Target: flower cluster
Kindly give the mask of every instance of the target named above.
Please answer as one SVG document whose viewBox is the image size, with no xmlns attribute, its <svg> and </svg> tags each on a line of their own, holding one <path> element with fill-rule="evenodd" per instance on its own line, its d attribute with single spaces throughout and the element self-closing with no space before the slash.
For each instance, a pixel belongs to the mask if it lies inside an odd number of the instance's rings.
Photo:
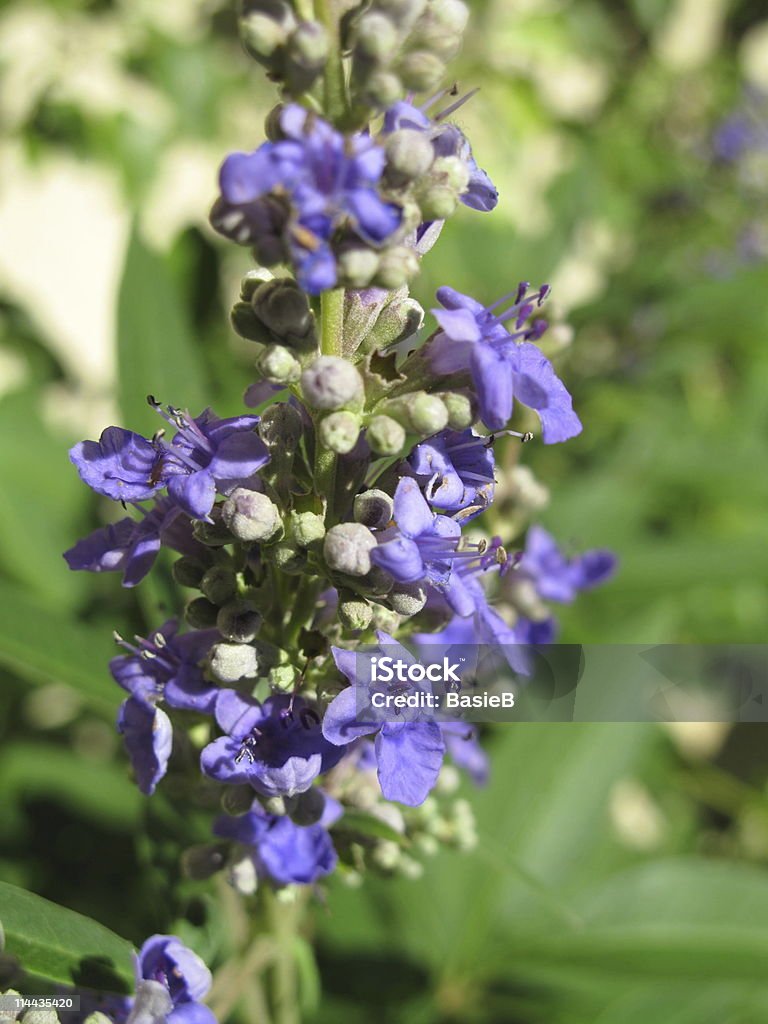
<svg viewBox="0 0 768 1024">
<path fill-rule="evenodd" d="M 368 868 L 413 875 L 420 869 L 415 854 L 447 843 L 465 849 L 475 840 L 470 809 L 455 794 L 458 767 L 480 784 L 489 770 L 475 727 L 408 715 L 399 720 L 359 713 L 355 697 L 362 650 L 395 649 L 406 661 L 435 643 L 500 644 L 516 669 L 516 646 L 552 641 L 556 628 L 548 602 L 567 602 L 611 576 L 615 559 L 603 550 L 568 558 L 544 529 L 531 524 L 516 554 L 507 552 L 536 504 L 523 501 L 496 520 L 511 536 L 497 537 L 493 522 L 499 493 L 509 502 L 510 490 L 496 463 L 497 448 L 541 436 L 546 444 L 568 441 L 583 429 L 567 389 L 538 345 L 547 328 L 542 309 L 550 289 L 522 283 L 490 305 L 445 286 L 438 290 L 432 325 L 406 284 L 458 205 L 486 213 L 495 207 L 498 193 L 451 116 L 465 97 L 429 114 L 451 89 L 421 103 L 403 90 L 433 88 L 464 27 L 466 9 L 458 0 L 361 4 L 337 28 L 335 43 L 296 16 L 299 4 L 248 2 L 243 21 L 246 43 L 293 98 L 268 117 L 268 142 L 224 160 L 212 222 L 223 235 L 253 249 L 260 266 L 245 274 L 231 317 L 236 331 L 252 342 L 257 376 L 244 398 L 252 413 L 221 420 L 209 408 L 197 416 L 149 399 L 173 433 L 146 438 L 118 426 L 74 447 L 70 458 L 85 483 L 129 512 L 80 541 L 65 556 L 72 569 L 119 572 L 126 588 L 140 583 L 163 546 L 177 553 L 173 578 L 188 591 L 183 627 L 177 618 L 122 646 L 109 668 L 126 695 L 117 720 L 141 791 L 150 795 L 168 773 L 221 795 L 211 843 L 188 851 L 184 868 L 197 879 L 225 867 L 238 891 L 314 883 L 338 867 L 350 879 Z"/>
</svg>

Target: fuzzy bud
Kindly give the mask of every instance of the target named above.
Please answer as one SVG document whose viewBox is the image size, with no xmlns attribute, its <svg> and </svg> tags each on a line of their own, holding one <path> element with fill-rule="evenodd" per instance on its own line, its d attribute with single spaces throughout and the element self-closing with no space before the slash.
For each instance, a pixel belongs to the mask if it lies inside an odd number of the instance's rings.
<svg viewBox="0 0 768 1024">
<path fill-rule="evenodd" d="M 390 522 L 393 512 L 393 500 L 387 493 L 379 489 L 371 489 L 355 496 L 353 506 L 353 513 L 355 521 L 362 524 L 372 530 L 385 528 Z"/>
<path fill-rule="evenodd" d="M 372 249 L 359 246 L 353 246 L 345 249 L 339 253 L 337 260 L 339 275 L 353 288 L 365 288 L 373 278 L 378 268 L 379 262 L 379 255 Z"/>
<path fill-rule="evenodd" d="M 270 690 L 285 693 L 292 692 L 296 687 L 299 682 L 299 673 L 295 666 L 289 664 L 275 666 L 268 672 L 268 682 Z"/>
<path fill-rule="evenodd" d="M 224 788 L 221 798 L 221 805 L 223 810 L 228 814 L 235 816 L 240 816 L 250 811 L 254 800 L 254 793 L 252 787 L 245 785 L 229 785 Z"/>
<path fill-rule="evenodd" d="M 448 425 L 452 430 L 461 431 L 467 429 L 475 420 L 475 410 L 472 402 L 468 395 L 457 392 L 449 392 L 440 396 L 448 412 Z"/>
<path fill-rule="evenodd" d="M 219 606 L 233 598 L 237 590 L 237 579 L 233 570 L 225 566 L 214 565 L 206 571 L 201 580 L 200 587 L 202 593 L 213 604 Z"/>
<path fill-rule="evenodd" d="M 399 35 L 396 27 L 386 15 L 377 11 L 372 11 L 361 17 L 356 26 L 354 51 L 356 56 L 360 55 L 372 61 L 379 63 L 386 63 L 394 57 L 399 47 Z"/>
<path fill-rule="evenodd" d="M 305 72 L 311 82 L 323 67 L 328 57 L 329 45 L 327 33 L 319 22 L 311 21 L 301 22 L 288 40 L 288 57 L 298 70 Z"/>
<path fill-rule="evenodd" d="M 221 608 L 218 614 L 216 624 L 220 634 L 226 639 L 236 643 L 243 644 L 248 643 L 255 638 L 261 625 L 261 617 L 249 602 L 244 600 L 237 600 L 228 603 Z"/>
<path fill-rule="evenodd" d="M 366 630 L 371 622 L 373 612 L 370 604 L 353 594 L 346 592 L 339 597 L 338 611 L 339 619 L 345 628 L 351 630 Z"/>
<path fill-rule="evenodd" d="M 387 608 L 380 604 L 376 604 L 372 606 L 372 613 L 371 627 L 377 630 L 381 630 L 387 633 L 394 635 L 399 627 L 400 623 L 400 616 L 393 610 Z"/>
<path fill-rule="evenodd" d="M 293 538 L 300 547 L 307 548 L 323 539 L 326 531 L 324 521 L 321 516 L 311 512 L 292 512 L 290 517 L 291 531 Z"/>
<path fill-rule="evenodd" d="M 299 363 L 288 348 L 280 345 L 270 345 L 261 356 L 258 362 L 258 368 L 264 378 L 272 383 L 281 384 L 295 383 L 299 378 L 301 370 Z"/>
<path fill-rule="evenodd" d="M 238 300 L 234 305 L 230 314 L 230 321 L 233 328 L 238 335 L 247 340 L 262 344 L 269 344 L 272 339 L 268 331 L 256 315 L 250 303 Z"/>
<path fill-rule="evenodd" d="M 427 598 L 426 590 L 420 583 L 406 584 L 397 583 L 389 593 L 388 600 L 394 611 L 403 616 L 408 617 L 414 616 L 424 608 Z"/>
<path fill-rule="evenodd" d="M 366 436 L 371 449 L 376 453 L 383 456 L 390 456 L 400 454 L 406 442 L 406 431 L 395 419 L 385 415 L 377 415 L 372 418 L 368 426 Z"/>
<path fill-rule="evenodd" d="M 192 530 L 194 538 L 208 547 L 219 548 L 231 543 L 231 535 L 226 526 L 220 519 L 218 506 L 214 506 L 212 514 L 215 518 L 213 523 L 200 520 L 193 521 Z"/>
<path fill-rule="evenodd" d="M 229 872 L 229 883 L 235 891 L 245 896 L 253 895 L 256 891 L 258 886 L 258 878 L 255 865 L 251 856 L 247 856 L 231 865 Z"/>
<path fill-rule="evenodd" d="M 255 647 L 247 644 L 227 643 L 214 644 L 209 655 L 209 665 L 211 673 L 219 682 L 226 684 L 235 683 L 244 678 L 252 678 L 256 677 L 259 667 L 258 655 Z"/>
<path fill-rule="evenodd" d="M 286 10 L 285 16 L 279 20 L 264 13 L 254 11 L 240 19 L 239 27 L 241 38 L 248 53 L 262 64 L 269 62 L 269 58 L 281 47 L 285 44 L 290 26 L 290 11 Z"/>
<path fill-rule="evenodd" d="M 360 347 L 363 352 L 377 351 L 409 338 L 419 330 L 424 320 L 424 311 L 417 301 L 405 295 L 394 299 L 385 305 L 374 323 L 367 333 Z"/>
<path fill-rule="evenodd" d="M 271 448 L 278 448 L 283 450 L 295 448 L 303 433 L 303 427 L 301 415 L 293 406 L 282 402 L 269 406 L 262 414 L 258 428 L 259 435 L 266 445 Z"/>
<path fill-rule="evenodd" d="M 244 302 L 250 304 L 254 295 L 260 286 L 266 282 L 274 280 L 274 276 L 272 272 L 262 267 L 250 269 L 242 278 L 240 285 L 240 299 Z"/>
<path fill-rule="evenodd" d="M 432 144 L 424 132 L 413 129 L 402 129 L 392 133 L 387 137 L 385 145 L 389 177 L 396 183 L 405 183 L 419 177 L 427 172 L 433 163 L 434 155 Z"/>
<path fill-rule="evenodd" d="M 345 411 L 339 411 L 326 416 L 320 424 L 319 431 L 321 441 L 325 447 L 338 454 L 345 454 L 351 451 L 357 442 L 360 431 L 360 419 L 352 413 Z"/>
<path fill-rule="evenodd" d="M 316 824 L 322 818 L 325 806 L 325 799 L 320 790 L 314 786 L 304 792 L 297 795 L 295 803 L 289 810 L 290 819 L 296 824 L 304 827 Z"/>
<path fill-rule="evenodd" d="M 269 552 L 273 564 L 283 572 L 292 575 L 298 575 L 304 572 L 307 564 L 307 558 L 306 553 L 294 544 L 287 542 L 280 542 L 272 547 Z"/>
<path fill-rule="evenodd" d="M 442 400 L 436 396 L 421 392 L 413 395 L 407 406 L 407 413 L 411 426 L 416 433 L 426 436 L 431 435 L 444 429 L 448 421 L 448 411 Z"/>
<path fill-rule="evenodd" d="M 400 77 L 407 88 L 418 92 L 434 88 L 440 81 L 445 73 L 445 63 L 438 56 L 427 50 L 420 50 L 407 54 L 398 66 Z"/>
<path fill-rule="evenodd" d="M 190 626 L 196 629 L 205 629 L 212 628 L 215 624 L 218 613 L 218 607 L 203 597 L 195 599 L 188 604 L 185 609 L 185 617 Z"/>
<path fill-rule="evenodd" d="M 366 527 L 358 523 L 344 523 L 332 527 L 325 536 L 323 550 L 324 558 L 331 569 L 351 576 L 365 576 L 371 569 L 370 551 L 377 546 L 376 538 Z"/>
<path fill-rule="evenodd" d="M 172 569 L 172 574 L 175 582 L 184 587 L 198 589 L 201 581 L 206 568 L 196 559 L 186 556 L 182 556 L 174 562 Z"/>
<path fill-rule="evenodd" d="M 278 508 L 266 495 L 243 488 L 236 488 L 225 501 L 222 507 L 222 517 L 230 531 L 238 540 L 246 542 L 264 541 L 274 536 L 281 526 Z"/>
<path fill-rule="evenodd" d="M 401 98 L 405 91 L 403 84 L 397 75 L 389 71 L 376 71 L 368 77 L 365 86 L 365 96 L 374 106 L 385 108 L 390 106 Z"/>
<path fill-rule="evenodd" d="M 363 382 L 358 371 L 352 363 L 340 357 L 334 356 L 320 356 L 301 374 L 301 386 L 307 402 L 315 409 L 328 410 L 337 410 L 354 401 L 360 399 L 363 393 Z"/>
<path fill-rule="evenodd" d="M 313 331 L 314 322 L 305 293 L 301 290 L 296 282 L 289 278 L 274 278 L 261 284 L 252 292 L 251 303 L 254 312 L 260 321 L 279 339 L 284 340 L 286 344 L 295 344 L 307 338 Z"/>
<path fill-rule="evenodd" d="M 395 246 L 381 253 L 376 278 L 376 284 L 388 290 L 394 290 L 401 287 L 419 271 L 419 260 L 415 251 L 407 246 Z"/>
</svg>

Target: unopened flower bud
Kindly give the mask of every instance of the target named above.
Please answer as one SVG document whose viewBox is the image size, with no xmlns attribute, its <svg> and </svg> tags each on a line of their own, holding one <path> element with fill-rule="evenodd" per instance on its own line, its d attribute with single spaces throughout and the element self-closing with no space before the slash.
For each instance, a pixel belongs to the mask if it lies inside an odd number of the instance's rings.
<svg viewBox="0 0 768 1024">
<path fill-rule="evenodd" d="M 393 871 L 398 867 L 402 858 L 402 851 L 398 843 L 390 840 L 384 840 L 377 842 L 370 857 L 375 866 L 384 871 Z"/>
<path fill-rule="evenodd" d="M 239 301 L 234 304 L 230 314 L 230 320 L 233 328 L 239 336 L 247 340 L 263 344 L 269 344 L 272 340 L 269 332 L 254 312 L 250 302 Z"/>
<path fill-rule="evenodd" d="M 312 331 L 314 322 L 307 298 L 296 282 L 289 278 L 274 278 L 261 284 L 252 294 L 251 303 L 255 314 L 277 338 L 284 339 L 290 344 L 306 338 Z"/>
<path fill-rule="evenodd" d="M 390 106 L 402 97 L 405 91 L 403 84 L 397 75 L 389 71 L 379 71 L 375 72 L 368 77 L 365 84 L 365 96 L 375 106 L 385 108 Z"/>
<path fill-rule="evenodd" d="M 214 506 L 212 513 L 215 522 L 207 522 L 203 520 L 195 520 L 192 525 L 192 530 L 194 538 L 204 545 L 214 548 L 223 547 L 231 542 L 231 536 L 225 524 L 221 521 L 218 507 Z"/>
<path fill-rule="evenodd" d="M 226 566 L 214 565 L 206 571 L 200 582 L 200 589 L 205 597 L 212 603 L 219 606 L 233 598 L 237 590 L 237 580 L 234 571 Z"/>
<path fill-rule="evenodd" d="M 205 880 L 211 877 L 225 866 L 228 845 L 223 843 L 210 843 L 193 846 L 182 852 L 181 861 L 182 872 L 187 878 L 199 881 Z"/>
<path fill-rule="evenodd" d="M 291 531 L 293 538 L 300 547 L 307 548 L 323 539 L 326 531 L 323 516 L 310 512 L 292 512 L 290 517 Z"/>
<path fill-rule="evenodd" d="M 402 451 L 406 440 L 406 431 L 395 419 L 385 415 L 377 415 L 372 418 L 368 425 L 366 436 L 371 449 L 376 453 L 383 456 L 396 455 Z"/>
<path fill-rule="evenodd" d="M 409 338 L 419 330 L 424 320 L 424 311 L 417 301 L 407 296 L 402 298 L 396 298 L 384 307 L 373 325 L 368 331 L 360 347 L 362 352 L 371 352 L 383 349 L 391 345 Z"/>
<path fill-rule="evenodd" d="M 353 288 L 365 288 L 373 278 L 378 268 L 379 262 L 379 255 L 375 250 L 359 246 L 345 248 L 338 254 L 337 263 L 340 276 Z"/>
<path fill-rule="evenodd" d="M 337 356 L 320 356 L 301 374 L 301 385 L 305 399 L 314 409 L 329 410 L 337 410 L 363 396 L 363 382 L 356 367 L 349 361 Z"/>
<path fill-rule="evenodd" d="M 445 220 L 451 217 L 456 211 L 459 201 L 457 192 L 449 186 L 444 184 L 435 184 L 419 192 L 418 200 L 423 219 L 427 221 Z"/>
<path fill-rule="evenodd" d="M 239 26 L 240 35 L 244 45 L 249 54 L 262 63 L 266 63 L 279 47 L 285 44 L 293 19 L 287 4 L 281 4 L 278 8 L 280 17 L 274 17 L 254 10 L 240 19 Z"/>
<path fill-rule="evenodd" d="M 264 267 L 250 269 L 241 279 L 240 290 L 240 299 L 246 303 L 251 303 L 252 297 L 261 285 L 274 279 L 273 273 Z"/>
<path fill-rule="evenodd" d="M 255 647 L 247 644 L 229 643 L 222 642 L 214 645 L 209 655 L 209 665 L 211 673 L 219 682 L 227 684 L 237 682 L 241 679 L 248 679 L 256 677 L 259 668 L 258 655 Z"/>
<path fill-rule="evenodd" d="M 205 567 L 196 559 L 186 556 L 182 556 L 174 562 L 172 569 L 172 574 L 175 581 L 181 586 L 191 588 L 199 588 L 201 580 L 205 571 Z"/>
<path fill-rule="evenodd" d="M 185 609 L 185 617 L 188 623 L 195 629 L 205 629 L 212 628 L 215 624 L 218 613 L 218 607 L 203 597 L 195 599 L 188 604 Z"/>
<path fill-rule="evenodd" d="M 371 489 L 355 496 L 353 506 L 353 515 L 356 522 L 361 523 L 372 530 L 385 528 L 390 522 L 393 512 L 393 500 L 385 491 L 378 489 Z"/>
<path fill-rule="evenodd" d="M 411 396 L 405 407 L 406 413 L 413 431 L 424 436 L 429 436 L 442 430 L 446 427 L 448 420 L 448 411 L 442 400 L 435 395 L 430 395 L 425 392 L 419 392 Z"/>
<path fill-rule="evenodd" d="M 269 814 L 281 817 L 287 815 L 289 806 L 292 806 L 291 798 L 280 796 L 273 796 L 271 797 L 259 797 L 259 801 L 267 812 Z"/>
<path fill-rule="evenodd" d="M 461 431 L 468 428 L 475 421 L 475 412 L 472 401 L 468 395 L 457 392 L 449 392 L 440 396 L 448 412 L 448 425 L 452 430 Z"/>
<path fill-rule="evenodd" d="M 332 527 L 325 536 L 323 550 L 324 558 L 331 569 L 351 576 L 365 576 L 371 569 L 370 552 L 378 545 L 375 537 L 364 525 L 357 523 L 344 523 Z"/>
<path fill-rule="evenodd" d="M 339 411 L 326 416 L 320 423 L 319 432 L 322 443 L 325 447 L 338 454 L 345 454 L 351 451 L 357 442 L 360 431 L 360 419 L 352 413 L 345 411 Z"/>
<path fill-rule="evenodd" d="M 235 816 L 240 816 L 249 812 L 254 801 L 254 791 L 250 786 L 244 785 L 229 785 L 224 788 L 221 798 L 221 805 L 223 810 L 228 814 Z"/>
<path fill-rule="evenodd" d="M 239 644 L 249 643 L 255 638 L 261 625 L 261 617 L 247 600 L 237 600 L 228 603 L 221 608 L 217 617 L 216 624 L 220 634 L 226 639 Z"/>
<path fill-rule="evenodd" d="M 404 183 L 419 177 L 427 172 L 433 163 L 434 155 L 433 146 L 425 132 L 413 129 L 401 129 L 387 136 L 385 146 L 389 176 L 397 183 Z"/>
<path fill-rule="evenodd" d="M 376 603 L 372 607 L 372 613 L 371 628 L 391 634 L 395 634 L 400 624 L 400 617 L 395 611 Z"/>
<path fill-rule="evenodd" d="M 376 7 L 384 12 L 397 23 L 405 22 L 409 25 L 416 21 L 422 14 L 427 5 L 427 0 L 376 0 Z"/>
<path fill-rule="evenodd" d="M 271 668 L 268 674 L 268 682 L 270 690 L 285 693 L 292 692 L 296 687 L 299 681 L 299 673 L 295 666 L 290 665 L 279 665 Z"/>
<path fill-rule="evenodd" d="M 434 88 L 440 81 L 445 73 L 445 62 L 429 50 L 418 50 L 406 55 L 398 67 L 399 75 L 406 87 L 415 91 L 422 91 Z"/>
<path fill-rule="evenodd" d="M 321 791 L 315 787 L 311 787 L 304 792 L 297 795 L 295 804 L 289 811 L 291 820 L 296 824 L 304 827 L 316 824 L 323 816 L 325 805 L 325 799 Z"/>
<path fill-rule="evenodd" d="M 338 611 L 339 619 L 344 627 L 351 630 L 366 630 L 371 622 L 373 612 L 370 604 L 354 594 L 345 592 L 339 597 Z"/>
<path fill-rule="evenodd" d="M 229 880 L 230 884 L 236 891 L 242 895 L 247 896 L 253 895 L 256 891 L 258 886 L 258 878 L 254 862 L 250 856 L 246 856 L 232 865 L 229 870 Z"/>
<path fill-rule="evenodd" d="M 60 1024 L 60 1019 L 55 1011 L 51 1009 L 30 1009 L 25 1012 L 20 1024 Z M 5 1019 L 10 1020 L 10 1018 Z"/>
<path fill-rule="evenodd" d="M 380 253 L 379 265 L 376 275 L 376 284 L 388 290 L 395 290 L 403 285 L 418 272 L 419 268 L 418 256 L 414 250 L 405 246 L 395 246 Z"/>
<path fill-rule="evenodd" d="M 403 616 L 408 617 L 414 616 L 424 608 L 427 598 L 426 590 L 420 583 L 406 584 L 397 583 L 388 594 L 388 600 L 394 611 Z"/>
<path fill-rule="evenodd" d="M 304 572 L 307 565 L 307 557 L 305 551 L 300 549 L 294 544 L 286 541 L 274 545 L 269 552 L 270 558 L 276 567 L 285 573 L 292 575 L 298 575 Z"/>
<path fill-rule="evenodd" d="M 287 48 L 289 59 L 300 69 L 310 73 L 315 73 L 322 69 L 327 59 L 329 50 L 328 36 L 324 28 L 319 22 L 311 21 L 305 21 L 300 23 L 290 37 Z"/>
<path fill-rule="evenodd" d="M 96 1011 L 85 1018 L 84 1024 L 112 1024 L 112 1022 L 109 1018 L 99 1011 Z"/>
<path fill-rule="evenodd" d="M 236 488 L 225 501 L 222 507 L 222 517 L 230 531 L 238 540 L 246 542 L 264 541 L 274 536 L 281 526 L 278 508 L 266 495 L 243 488 Z"/>
<path fill-rule="evenodd" d="M 302 435 L 303 429 L 301 415 L 295 407 L 283 402 L 270 405 L 262 414 L 258 427 L 258 434 L 269 448 L 278 448 L 282 450 L 295 448 Z"/>
<path fill-rule="evenodd" d="M 371 11 L 359 19 L 356 29 L 354 49 L 356 55 L 360 54 L 373 61 L 380 63 L 386 63 L 394 57 L 399 47 L 399 35 L 396 27 L 386 15 L 377 11 Z"/>
<path fill-rule="evenodd" d="M 436 180 L 443 182 L 458 194 L 465 191 L 469 183 L 469 171 L 466 161 L 456 156 L 443 156 L 436 159 L 432 167 L 430 176 Z"/>
<path fill-rule="evenodd" d="M 280 345 L 270 345 L 261 356 L 258 362 L 258 367 L 264 378 L 272 383 L 281 384 L 293 383 L 299 379 L 301 369 L 299 363 L 288 348 Z"/>
</svg>

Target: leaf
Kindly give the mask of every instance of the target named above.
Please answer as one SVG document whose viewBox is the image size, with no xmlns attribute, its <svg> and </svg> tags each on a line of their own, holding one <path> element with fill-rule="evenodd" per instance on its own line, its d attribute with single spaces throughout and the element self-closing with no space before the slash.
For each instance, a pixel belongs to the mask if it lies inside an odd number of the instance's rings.
<svg viewBox="0 0 768 1024">
<path fill-rule="evenodd" d="M 358 811 L 345 811 L 343 817 L 333 826 L 332 831 L 342 833 L 354 833 L 364 836 L 373 837 L 390 841 L 402 846 L 407 843 L 405 837 L 385 822 L 374 815 Z"/>
<path fill-rule="evenodd" d="M 175 282 L 163 257 L 145 246 L 135 228 L 129 242 L 118 299 L 118 393 L 125 426 L 151 436 L 162 424 L 149 408 L 145 398 L 153 393 L 161 402 L 188 409 L 196 416 L 202 411 L 206 400 L 205 380 L 200 353 L 195 346 L 190 325 L 180 300 Z"/>
<path fill-rule="evenodd" d="M 131 990 L 133 982 L 132 945 L 93 920 L 53 903 L 25 890 L 0 881 L 0 921 L 5 934 L 5 953 L 16 958 L 26 973 L 59 984 L 120 991 Z"/>
<path fill-rule="evenodd" d="M 74 623 L 63 615 L 53 611 L 21 589 L 0 580 L 0 605 L 4 609 L 0 621 L 0 663 L 26 680 L 33 683 L 64 682 L 78 692 L 91 708 L 110 718 L 115 715 L 120 698 L 120 691 L 111 681 L 107 668 L 108 661 L 114 653 L 114 646 L 106 634 Z"/>
</svg>

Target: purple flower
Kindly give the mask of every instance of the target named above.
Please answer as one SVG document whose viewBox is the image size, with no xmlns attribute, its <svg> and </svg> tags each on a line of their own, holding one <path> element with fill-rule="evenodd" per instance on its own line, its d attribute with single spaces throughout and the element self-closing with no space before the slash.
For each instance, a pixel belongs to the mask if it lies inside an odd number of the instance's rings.
<svg viewBox="0 0 768 1024">
<path fill-rule="evenodd" d="M 151 497 L 164 486 L 176 505 L 195 519 L 208 519 L 217 493 L 227 494 L 237 486 L 247 484 L 269 458 L 268 450 L 254 430 L 259 417 L 249 415 L 220 420 L 209 408 L 196 418 L 172 407 L 163 412 L 153 401 L 154 406 L 176 430 L 173 440 L 167 444 L 159 434 L 150 441 L 132 432 L 115 427 L 106 428 L 98 442 L 83 441 L 71 450 L 70 457 L 83 480 L 97 492 L 115 500 L 141 501 Z"/>
<path fill-rule="evenodd" d="M 137 996 L 133 1013 L 129 1016 L 128 1024 L 156 1024 L 216 1024 L 216 1019 L 210 1009 L 199 1002 L 210 989 L 212 979 L 210 971 L 200 958 L 173 935 L 155 935 L 144 943 L 137 958 Z M 138 1016 L 135 1011 L 143 990 L 151 992 L 152 985 L 159 986 L 166 995 L 166 1006 L 170 1000 L 170 1012 L 165 1016 Z M 158 1007 L 162 1005 L 157 993 L 151 993 Z"/>
<path fill-rule="evenodd" d="M 232 689 L 221 690 L 215 705 L 216 720 L 226 735 L 205 746 L 201 756 L 201 766 L 204 773 L 221 782 L 248 783 L 258 792 L 267 796 L 292 795 L 306 791 L 319 774 L 328 770 L 339 761 L 343 753 L 323 738 L 319 717 L 304 700 L 281 695 L 271 696 L 261 704 L 252 698 L 242 696 Z"/>
<path fill-rule="evenodd" d="M 494 209 L 498 201 L 498 192 L 486 172 L 479 168 L 473 157 L 469 142 L 459 128 L 444 120 L 469 98 L 468 94 L 431 119 L 423 110 L 403 100 L 395 104 L 385 113 L 384 132 L 390 133 L 400 129 L 420 130 L 428 134 L 436 157 L 457 157 L 464 162 L 469 173 L 469 185 L 460 198 L 464 205 L 482 212 L 488 212 Z"/>
<path fill-rule="evenodd" d="M 195 631 L 178 636 L 178 622 L 172 619 L 167 621 L 149 640 L 136 636 L 136 645 L 131 645 L 119 638 L 120 643 L 130 653 L 112 658 L 109 668 L 116 682 L 136 700 L 150 707 L 163 699 L 170 707 L 212 714 L 219 689 L 205 680 L 201 664 L 211 647 L 220 637 L 216 629 Z"/>
<path fill-rule="evenodd" d="M 487 308 L 469 297 L 447 287 L 438 289 L 437 298 L 445 308 L 432 310 L 441 329 L 430 341 L 427 352 L 431 367 L 437 374 L 446 375 L 468 371 L 474 384 L 482 420 L 492 430 L 502 429 L 510 419 L 515 400 L 535 410 L 540 418 L 544 443 L 554 443 L 566 440 L 578 434 L 583 426 L 573 410 L 571 397 L 538 347 L 527 339 L 540 337 L 546 327 L 545 322 L 540 320 L 530 327 L 522 329 L 525 322 L 549 290 L 544 286 L 534 297 L 526 297 L 528 283 L 522 283 L 517 291 L 514 304 L 500 317 L 492 313 L 504 299 Z M 516 333 L 510 334 L 503 324 L 513 317 L 515 322 Z"/>
<path fill-rule="evenodd" d="M 172 746 L 172 727 L 167 715 L 159 708 L 130 696 L 121 706 L 118 715 L 117 724 L 118 730 L 124 737 L 125 746 L 131 761 L 139 789 L 146 795 L 151 795 L 166 772 Z"/>
<path fill-rule="evenodd" d="M 440 726 L 418 709 L 403 709 L 401 722 L 387 720 L 393 711 L 375 707 L 371 702 L 374 692 L 388 691 L 384 684 L 373 683 L 370 660 L 375 654 L 352 651 L 331 647 L 332 654 L 337 667 L 352 684 L 336 696 L 327 709 L 323 722 L 323 734 L 332 744 L 346 745 L 363 736 L 375 735 L 375 752 L 378 779 L 384 798 L 413 806 L 421 804 L 436 783 L 443 760 L 445 745 Z M 378 632 L 377 637 L 381 651 L 409 662 L 415 661 L 410 653 L 386 633 Z M 415 682 L 399 686 L 417 687 Z"/>
<path fill-rule="evenodd" d="M 293 103 L 281 112 L 280 125 L 285 138 L 277 142 L 266 142 L 251 154 L 237 153 L 227 157 L 220 171 L 221 198 L 214 210 L 214 227 L 243 244 L 254 244 L 265 238 L 274 238 L 275 262 L 281 258 L 279 250 L 287 252 L 296 267 L 298 283 L 312 295 L 335 286 L 337 279 L 336 260 L 331 241 L 342 227 L 369 244 L 378 248 L 399 229 L 402 219 L 401 207 L 383 200 L 376 189 L 386 161 L 384 150 L 368 134 L 343 135 L 322 119 Z"/>
<path fill-rule="evenodd" d="M 299 884 L 310 884 L 334 871 L 338 858 L 327 829 L 342 815 L 342 808 L 336 801 L 326 797 L 324 813 L 319 822 L 308 826 L 298 826 L 287 816 L 269 815 L 256 801 L 249 813 L 237 817 L 221 816 L 214 823 L 214 833 L 219 836 L 236 840 L 252 849 L 252 857 L 258 874 L 269 878 L 278 885 Z"/>
<path fill-rule="evenodd" d="M 426 484 L 425 495 L 429 504 L 436 508 L 454 512 L 468 511 L 462 518 L 463 523 L 480 513 L 492 502 L 495 482 L 494 467 L 493 438 L 480 436 L 469 429 L 461 432 L 444 430 L 416 446 L 408 459 L 411 468 L 422 484 Z"/>
<path fill-rule="evenodd" d="M 176 548 L 183 531 L 170 529 L 181 512 L 168 498 L 161 498 L 153 509 L 147 512 L 137 506 L 144 516 L 140 521 L 127 517 L 98 529 L 79 541 L 63 555 L 71 570 L 83 570 L 97 573 L 114 571 L 123 573 L 122 585 L 129 588 L 138 584 L 151 569 L 163 543 Z"/>
<path fill-rule="evenodd" d="M 477 785 L 486 785 L 489 775 L 489 761 L 477 738 L 477 728 L 469 723 L 458 722 L 440 724 L 447 751 L 451 758 L 458 767 L 467 772 L 471 780 Z"/>
<path fill-rule="evenodd" d="M 529 529 L 522 558 L 515 568 L 515 572 L 532 581 L 538 593 L 542 598 L 560 603 L 571 603 L 580 591 L 589 589 L 606 581 L 616 569 L 616 558 L 610 551 L 597 549 L 569 559 L 565 557 L 552 536 L 541 526 L 534 525 Z"/>
</svg>

